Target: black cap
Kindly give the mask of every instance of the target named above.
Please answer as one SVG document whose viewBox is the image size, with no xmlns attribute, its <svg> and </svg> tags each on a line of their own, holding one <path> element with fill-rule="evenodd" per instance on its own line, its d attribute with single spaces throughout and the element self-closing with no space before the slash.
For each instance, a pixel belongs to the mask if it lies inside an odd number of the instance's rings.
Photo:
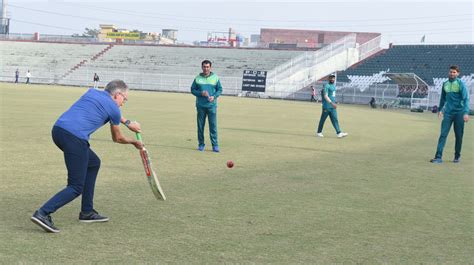
<svg viewBox="0 0 474 265">
<path fill-rule="evenodd" d="M 335 76 L 336 75 L 332 74 L 327 77 L 329 78 L 335 78 Z"/>
</svg>

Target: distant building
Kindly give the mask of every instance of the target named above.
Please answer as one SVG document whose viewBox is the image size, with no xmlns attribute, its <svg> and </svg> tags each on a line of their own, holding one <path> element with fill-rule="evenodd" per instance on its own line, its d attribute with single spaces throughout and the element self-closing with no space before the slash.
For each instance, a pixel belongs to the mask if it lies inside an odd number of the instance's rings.
<svg viewBox="0 0 474 265">
<path fill-rule="evenodd" d="M 111 24 L 100 24 L 100 32 L 98 36 L 99 41 L 102 42 L 115 42 L 115 40 L 108 38 L 107 37 L 107 33 L 116 32 L 117 32 L 117 29 L 115 25 Z"/>
<path fill-rule="evenodd" d="M 171 43 L 169 44 L 175 44 L 177 41 L 177 34 L 178 30 L 174 29 L 162 29 L 162 33 L 161 37 L 164 39 L 170 40 Z"/>
<path fill-rule="evenodd" d="M 250 42 L 252 43 L 256 43 L 260 42 L 260 35 L 258 34 L 251 34 L 250 37 Z"/>
<path fill-rule="evenodd" d="M 322 30 L 304 30 L 282 29 L 275 29 L 263 28 L 261 30 L 259 46 L 266 48 L 276 47 L 280 46 L 290 48 L 321 48 L 349 34 L 356 33 L 356 43 L 362 44 L 381 35 L 380 33 L 356 32 L 320 31 Z"/>
<path fill-rule="evenodd" d="M 100 42 L 132 43 L 151 44 L 176 44 L 177 40 L 177 30 L 173 29 L 163 29 L 162 34 L 154 32 L 147 33 L 136 30 L 131 31 L 127 29 L 119 28 L 112 24 L 100 24 L 100 32 L 98 36 Z"/>
</svg>

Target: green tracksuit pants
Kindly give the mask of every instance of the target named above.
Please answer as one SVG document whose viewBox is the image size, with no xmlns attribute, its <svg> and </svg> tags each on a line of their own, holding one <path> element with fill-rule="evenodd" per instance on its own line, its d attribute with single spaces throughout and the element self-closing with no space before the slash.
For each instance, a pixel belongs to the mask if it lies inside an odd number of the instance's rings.
<svg viewBox="0 0 474 265">
<path fill-rule="evenodd" d="M 203 146 L 205 145 L 204 138 L 204 130 L 207 116 L 209 123 L 209 128 L 210 138 L 212 146 L 218 146 L 217 120 L 217 108 L 215 107 L 207 108 L 197 107 L 197 124 L 198 142 L 199 146 Z"/>
<path fill-rule="evenodd" d="M 448 135 L 451 127 L 454 123 L 455 143 L 455 158 L 459 158 L 460 156 L 462 145 L 462 141 L 464 129 L 464 122 L 463 118 L 464 114 L 465 113 L 461 112 L 456 113 L 444 113 L 444 117 L 441 124 L 441 131 L 439 139 L 436 153 L 435 158 L 442 158 L 443 151 L 446 141 Z"/>
<path fill-rule="evenodd" d="M 337 113 L 336 109 L 325 109 L 323 108 L 319 124 L 317 131 L 317 133 L 321 133 L 323 131 L 323 127 L 326 120 L 328 116 L 329 116 L 333 126 L 336 131 L 337 135 L 338 134 L 341 132 L 338 121 Z"/>
</svg>

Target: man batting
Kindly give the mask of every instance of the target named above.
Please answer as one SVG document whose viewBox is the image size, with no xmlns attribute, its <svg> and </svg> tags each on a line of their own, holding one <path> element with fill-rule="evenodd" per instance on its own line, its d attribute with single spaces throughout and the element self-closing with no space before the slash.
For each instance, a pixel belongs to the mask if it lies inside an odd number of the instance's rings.
<svg viewBox="0 0 474 265">
<path fill-rule="evenodd" d="M 96 179 L 100 166 L 100 160 L 90 147 L 89 140 L 91 134 L 108 122 L 110 123 L 112 138 L 114 142 L 124 144 L 132 144 L 138 149 L 143 149 L 143 144 L 139 141 L 125 137 L 121 132 L 119 125 L 123 122 L 131 131 L 140 132 L 140 125 L 135 122 L 131 122 L 122 117 L 120 109 L 128 99 L 128 87 L 122 80 L 115 80 L 108 83 L 104 91 L 90 89 L 65 112 L 61 115 L 54 125 L 52 131 L 52 137 L 55 144 L 64 154 L 64 159 L 68 173 L 67 186 L 51 198 L 30 217 L 33 222 L 48 232 L 57 233 L 61 231 L 54 224 L 50 215 L 82 194 L 81 212 L 79 214 L 79 221 L 88 223 L 97 222 L 107 222 L 108 218 L 99 214 L 93 207 L 94 192 Z"/>
</svg>

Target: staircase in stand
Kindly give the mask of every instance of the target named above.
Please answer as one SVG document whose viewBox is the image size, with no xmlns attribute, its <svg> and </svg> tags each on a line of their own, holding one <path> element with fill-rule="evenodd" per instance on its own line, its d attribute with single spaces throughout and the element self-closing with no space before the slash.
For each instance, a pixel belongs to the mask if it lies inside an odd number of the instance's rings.
<svg viewBox="0 0 474 265">
<path fill-rule="evenodd" d="M 114 45 L 112 44 L 109 45 L 93 56 L 89 59 L 85 59 L 81 61 L 77 64 L 70 68 L 67 72 L 62 75 L 60 79 L 64 79 L 80 68 L 85 65 L 89 62 L 93 62 L 101 57 L 111 49 L 112 49 Z"/>
</svg>

